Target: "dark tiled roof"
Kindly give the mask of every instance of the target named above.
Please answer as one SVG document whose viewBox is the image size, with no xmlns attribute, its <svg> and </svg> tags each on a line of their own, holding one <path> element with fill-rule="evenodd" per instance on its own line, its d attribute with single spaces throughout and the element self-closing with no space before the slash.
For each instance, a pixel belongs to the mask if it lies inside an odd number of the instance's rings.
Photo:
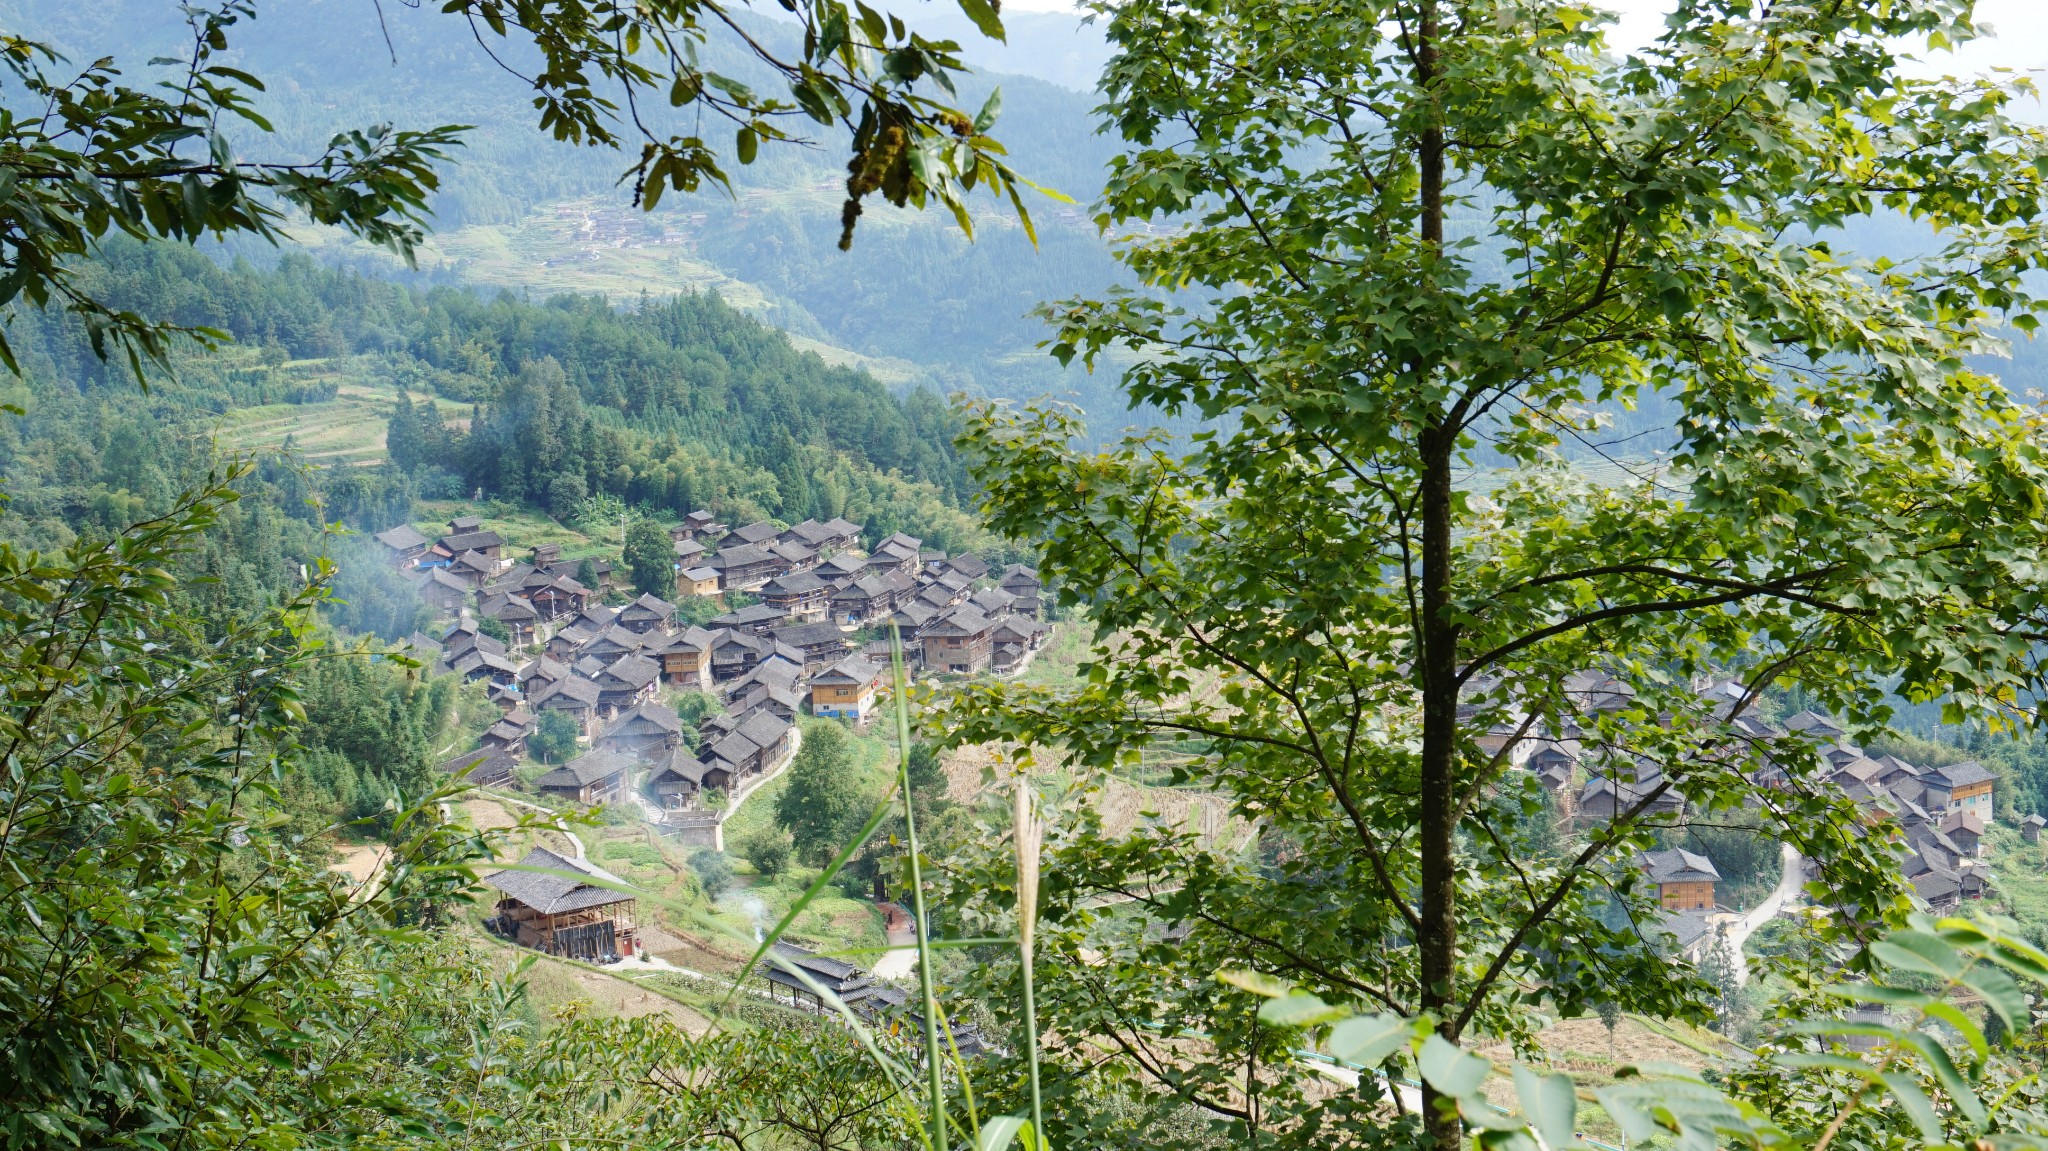
<svg viewBox="0 0 2048 1151">
<path fill-rule="evenodd" d="M 1682 849 L 1646 852 L 1641 859 L 1643 867 L 1653 881 L 1659 883 L 1694 882 L 1720 879 L 1719 873 L 1711 861 L 1705 857 Z"/>
<path fill-rule="evenodd" d="M 601 697 L 601 688 L 594 682 L 577 674 L 550 683 L 533 694 L 535 707 L 562 706 L 562 702 L 573 702 L 589 707 L 596 707 Z"/>
<path fill-rule="evenodd" d="M 409 525 L 400 525 L 372 536 L 377 542 L 389 548 L 400 551 L 407 551 L 426 547 L 430 541 L 421 533 Z"/>
<path fill-rule="evenodd" d="M 628 769 L 634 762 L 630 757 L 607 751 L 597 750 L 588 752 L 571 760 L 543 776 L 537 782 L 538 787 L 581 787 L 613 777 Z"/>
<path fill-rule="evenodd" d="M 846 643 L 845 635 L 836 624 L 822 622 L 778 628 L 771 633 L 771 638 L 776 642 L 801 648 L 820 647 L 837 644 L 842 646 Z"/>
<path fill-rule="evenodd" d="M 535 868 L 543 870 L 506 870 L 483 877 L 483 881 L 513 899 L 546 914 L 556 914 L 631 900 L 634 894 L 592 885 L 576 875 L 624 886 L 619 877 L 586 861 L 568 859 L 544 848 L 533 848 L 519 862 L 519 868 Z"/>
<path fill-rule="evenodd" d="M 678 714 L 672 709 L 664 705 L 650 702 L 641 704 L 619 714 L 604 730 L 603 734 L 608 736 L 620 733 L 635 724 L 643 724 L 669 734 L 681 733 L 682 727 Z"/>
<path fill-rule="evenodd" d="M 497 533 L 490 531 L 476 531 L 445 535 L 440 539 L 439 544 L 454 553 L 502 546 L 504 541 Z"/>
<path fill-rule="evenodd" d="M 1930 769 L 1927 774 L 1945 780 L 1951 789 L 1983 783 L 1995 781 L 1996 777 L 1976 761 L 1966 761 L 1945 767 Z"/>
</svg>

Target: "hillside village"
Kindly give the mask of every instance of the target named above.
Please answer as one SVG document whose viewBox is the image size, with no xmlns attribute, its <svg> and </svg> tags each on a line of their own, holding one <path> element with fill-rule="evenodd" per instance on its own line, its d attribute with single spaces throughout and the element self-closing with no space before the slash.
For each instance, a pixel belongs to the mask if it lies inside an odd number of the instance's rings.
<svg viewBox="0 0 2048 1151">
<path fill-rule="evenodd" d="M 1980 852 L 1995 818 L 1997 777 L 1978 762 L 1967 761 L 1939 767 L 1919 766 L 1889 754 L 1873 755 L 1848 741 L 1848 730 L 1826 715 L 1802 710 L 1776 723 L 1735 707 L 1746 695 L 1741 685 L 1722 683 L 1704 688 L 1706 699 L 1742 740 L 1758 746 L 1793 737 L 1810 743 L 1831 768 L 1824 781 L 1853 801 L 1868 825 L 1894 824 L 1907 845 L 1900 874 L 1928 910 L 1945 913 L 1990 894 Z M 1627 813 L 1667 817 L 1682 825 L 1689 813 L 1685 800 L 1662 769 L 1644 759 L 1613 763 L 1595 747 L 1589 723 L 1570 723 L 1553 732 L 1496 727 L 1488 743 L 1495 751 L 1507 746 L 1511 761 L 1538 777 L 1564 825 L 1581 828 L 1597 826 Z M 1675 938 L 1678 948 L 1696 960 L 1719 933 L 1745 918 L 1720 902 L 1718 887 L 1724 878 L 1712 860 L 1694 851 L 1673 848 L 1645 853 L 1634 861 L 1669 916 L 1660 928 Z M 1627 707 L 1634 695 L 1626 684 L 1603 673 L 1591 671 L 1577 674 L 1563 689 L 1584 714 Z M 1751 775 L 1758 789 L 1787 787 L 1787 776 L 1768 764 Z M 2037 842 L 2047 821 L 2030 814 L 2018 826 L 2026 842 Z M 1788 856 L 1795 886 L 1821 878 L 1794 856 Z M 1781 887 L 1785 893 L 1770 914 L 1793 911 L 1793 890 Z"/>
<path fill-rule="evenodd" d="M 783 526 L 764 521 L 730 528 L 698 510 L 671 529 L 677 602 L 646 594 L 630 597 L 620 564 L 598 557 L 564 558 L 558 545 L 532 546 L 522 557 L 478 516 L 458 516 L 434 539 L 406 525 L 376 535 L 389 563 L 409 575 L 422 600 L 453 621 L 437 636 L 414 634 L 404 647 L 431 668 L 482 684 L 502 715 L 475 747 L 443 765 L 482 786 L 516 786 L 541 716 L 557 712 L 573 723 L 577 753 L 530 781 L 546 800 L 574 806 L 638 805 L 648 822 L 687 843 L 722 847 L 721 823 L 742 799 L 788 764 L 800 746 L 800 714 L 868 725 L 891 683 L 892 633 L 900 637 L 907 675 L 1006 675 L 1020 672 L 1049 636 L 1037 573 L 1019 564 L 997 572 L 973 554 L 945 555 L 900 532 L 863 547 L 863 527 L 840 519 Z M 667 701 L 705 692 L 717 704 L 692 725 Z M 536 945 L 588 950 L 573 937 L 558 945 L 550 928 L 532 936 Z"/>
</svg>

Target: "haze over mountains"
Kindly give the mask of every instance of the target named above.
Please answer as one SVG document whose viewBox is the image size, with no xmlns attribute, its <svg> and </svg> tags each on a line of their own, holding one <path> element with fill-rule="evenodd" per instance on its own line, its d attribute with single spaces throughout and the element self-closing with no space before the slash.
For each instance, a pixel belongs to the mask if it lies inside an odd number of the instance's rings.
<svg viewBox="0 0 2048 1151">
<path fill-rule="evenodd" d="M 644 264 L 593 282 L 616 297 L 643 290 L 655 295 L 712 284 L 793 333 L 895 363 L 897 382 L 1014 396 L 1078 390 L 1084 405 L 1115 423 L 1123 405 L 1108 394 L 1102 378 L 1062 371 L 1034 347 L 1044 330 L 1027 312 L 1040 302 L 1104 288 L 1119 279 L 1106 245 L 1087 216 L 1113 145 L 1091 128 L 1095 96 L 1081 92 L 1107 54 L 1099 36 L 1068 14 L 1013 13 L 1010 47 L 976 45 L 963 19 L 930 9 L 932 31 L 959 38 L 977 62 L 999 56 L 1034 75 L 987 75 L 962 86 L 961 103 L 977 108 L 999 84 L 1003 103 L 997 132 L 1022 173 L 1073 198 L 1074 205 L 1039 197 L 1031 205 L 1040 238 L 1035 251 L 1006 205 L 977 200 L 977 236 L 971 244 L 945 215 L 869 205 L 851 253 L 836 250 L 844 160 L 836 139 L 821 139 L 816 148 L 764 148 L 754 166 L 728 165 L 735 191 L 669 197 L 651 218 L 642 219 L 617 181 L 628 160 L 617 152 L 558 144 L 536 129 L 527 86 L 489 58 L 462 22 L 425 7 L 383 6 L 390 49 L 369 0 L 307 0 L 262 8 L 259 19 L 234 29 L 235 56 L 272 85 L 260 106 L 280 131 L 272 141 L 249 129 L 236 142 L 250 152 L 309 152 L 339 128 L 385 122 L 401 127 L 472 124 L 434 202 L 438 240 L 453 257 L 441 266 L 448 274 L 541 293 L 579 285 L 550 270 L 572 262 L 612 261 L 611 240 L 544 232 L 566 203 L 667 242 L 659 268 Z M 179 56 L 187 35 L 172 5 L 143 0 L 77 5 L 48 0 L 14 0 L 0 8 L 9 27 L 60 46 L 87 45 L 127 61 Z M 774 80 L 714 50 L 706 63 L 770 87 Z M 480 277 L 470 253 L 503 249 L 516 258 Z M 707 122 L 697 129 L 715 143 L 731 140 L 728 127 Z M 793 26 L 759 21 L 763 38 L 788 37 Z M 525 63 L 494 44 L 510 68 Z"/>
</svg>

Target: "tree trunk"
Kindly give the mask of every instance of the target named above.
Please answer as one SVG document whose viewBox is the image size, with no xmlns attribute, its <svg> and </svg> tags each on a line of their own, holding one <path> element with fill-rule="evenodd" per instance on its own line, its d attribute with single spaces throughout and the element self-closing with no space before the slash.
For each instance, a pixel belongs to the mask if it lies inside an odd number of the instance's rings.
<svg viewBox="0 0 2048 1151">
<path fill-rule="evenodd" d="M 1420 650 L 1423 726 L 1420 772 L 1420 930 L 1418 953 L 1422 1008 L 1439 1018 L 1439 1030 L 1447 1039 L 1457 1039 L 1457 964 L 1455 839 L 1457 807 L 1455 789 L 1458 707 L 1456 629 L 1449 616 L 1453 496 L 1451 468 L 1457 438 L 1456 415 L 1447 415 L 1421 435 L 1422 603 Z M 1418 91 L 1426 104 L 1417 150 L 1420 203 L 1419 234 L 1431 258 L 1442 256 L 1445 161 L 1440 108 L 1434 107 L 1440 28 L 1437 0 L 1420 0 L 1416 19 L 1415 58 Z M 1450 1151 L 1461 1143 L 1462 1127 L 1456 1115 L 1439 1115 L 1436 1093 L 1425 1083 L 1422 1090 L 1425 1127 L 1438 1151 Z M 1418 383 L 1425 384 L 1436 366 L 1416 363 Z"/>
</svg>

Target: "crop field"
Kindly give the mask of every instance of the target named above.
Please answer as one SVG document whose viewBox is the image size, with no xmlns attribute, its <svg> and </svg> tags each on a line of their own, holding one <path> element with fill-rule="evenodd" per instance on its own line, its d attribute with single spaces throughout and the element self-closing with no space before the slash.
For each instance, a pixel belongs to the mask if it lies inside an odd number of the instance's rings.
<svg viewBox="0 0 2048 1151">
<path fill-rule="evenodd" d="M 386 459 L 386 425 L 399 396 L 396 384 L 377 375 L 370 364 L 360 359 L 292 361 L 283 368 L 296 381 L 311 383 L 336 382 L 338 389 L 335 399 L 301 404 L 283 403 L 233 409 L 220 420 L 218 442 L 224 450 L 255 453 L 277 451 L 288 441 L 308 461 L 322 465 L 373 465 Z M 462 423 L 470 415 L 468 406 L 450 400 L 434 399 L 444 419 Z M 416 404 L 431 397 L 415 395 Z"/>
</svg>

